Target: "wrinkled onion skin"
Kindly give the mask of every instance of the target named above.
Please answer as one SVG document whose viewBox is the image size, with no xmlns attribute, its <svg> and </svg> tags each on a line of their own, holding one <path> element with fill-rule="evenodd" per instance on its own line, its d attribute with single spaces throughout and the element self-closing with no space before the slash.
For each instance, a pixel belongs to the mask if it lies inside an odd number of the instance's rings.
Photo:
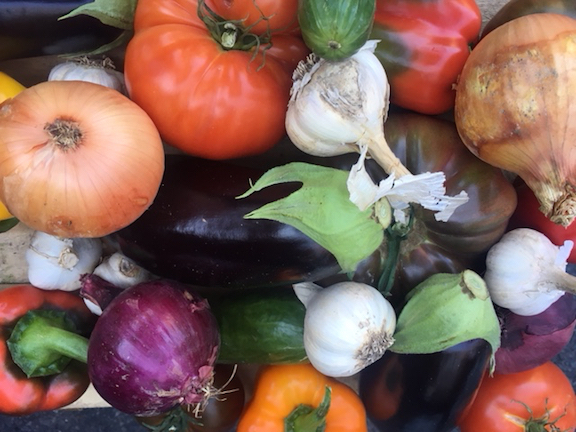
<svg viewBox="0 0 576 432">
<path fill-rule="evenodd" d="M 164 170 L 164 151 L 158 131 L 150 118 L 138 105 L 115 90 L 96 84 L 79 81 L 49 81 L 32 86 L 0 105 L 0 198 L 14 216 L 32 229 L 67 238 L 78 237 L 103 237 L 132 223 L 149 207 L 157 193 Z M 82 135 L 76 148 L 64 150 L 53 142 L 44 127 L 58 119 L 75 122 Z"/>
<path fill-rule="evenodd" d="M 182 285 L 167 280 L 156 280 L 136 285 L 126 290 L 110 303 L 98 320 L 91 335 L 88 351 L 88 362 L 90 379 L 98 393 L 114 408 L 132 415 L 151 416 L 166 412 L 179 404 L 203 402 L 205 395 L 200 390 L 210 384 L 219 345 L 219 334 L 216 320 L 212 314 L 207 301 Z"/>
<path fill-rule="evenodd" d="M 573 147 L 576 140 L 576 104 L 572 103 L 576 88 L 576 20 L 567 16 L 548 13 L 526 15 L 508 22 L 493 30 L 476 45 L 464 66 L 457 85 L 455 109 L 455 120 L 458 131 L 466 146 L 481 159 L 495 166 L 517 174 L 527 183 L 539 200 L 542 212 L 552 220 L 565 226 L 569 225 L 575 215 L 576 157 Z"/>
<path fill-rule="evenodd" d="M 570 341 L 576 325 L 576 296 L 566 293 L 544 311 L 539 314 L 531 316 L 523 316 L 515 314 L 506 309 L 498 307 L 496 308 L 501 324 L 502 332 L 501 345 L 495 354 L 496 364 L 495 372 L 504 374 L 521 372 L 541 365 L 550 360 L 564 348 Z"/>
</svg>

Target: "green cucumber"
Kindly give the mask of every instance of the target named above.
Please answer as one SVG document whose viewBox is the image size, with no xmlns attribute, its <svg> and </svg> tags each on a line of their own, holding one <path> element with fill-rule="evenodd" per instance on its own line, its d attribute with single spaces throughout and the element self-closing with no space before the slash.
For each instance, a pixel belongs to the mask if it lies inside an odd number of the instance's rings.
<svg viewBox="0 0 576 432">
<path fill-rule="evenodd" d="M 376 0 L 299 0 L 298 7 L 298 20 L 304 42 L 316 55 L 330 61 L 342 60 L 353 55 L 363 46 L 368 39 L 373 25 L 376 4 Z"/>
<path fill-rule="evenodd" d="M 219 324 L 221 341 L 218 363 L 261 364 L 281 364 L 300 363 L 308 360 L 303 345 L 303 332 L 305 307 L 296 296 L 292 288 L 284 287 L 246 290 L 237 291 L 218 298 L 209 300 L 213 312 Z"/>
</svg>

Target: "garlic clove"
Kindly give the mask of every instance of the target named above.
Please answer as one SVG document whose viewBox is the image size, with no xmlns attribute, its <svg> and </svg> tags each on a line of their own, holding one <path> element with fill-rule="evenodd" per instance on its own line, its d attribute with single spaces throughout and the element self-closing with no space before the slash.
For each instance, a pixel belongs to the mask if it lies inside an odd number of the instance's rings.
<svg viewBox="0 0 576 432">
<path fill-rule="evenodd" d="M 129 258 L 118 252 L 116 252 L 111 255 L 104 258 L 102 262 L 94 269 L 93 274 L 120 288 L 126 288 L 151 279 L 152 275 L 145 269 L 137 264 Z"/>
<path fill-rule="evenodd" d="M 29 246 L 25 253 L 25 257 L 28 268 L 28 279 L 31 284 L 42 289 L 72 291 L 80 288 L 80 275 L 92 272 L 100 260 L 102 252 L 102 244 L 100 239 L 80 238 L 70 239 L 57 237 L 37 230 L 32 236 Z"/>
</svg>

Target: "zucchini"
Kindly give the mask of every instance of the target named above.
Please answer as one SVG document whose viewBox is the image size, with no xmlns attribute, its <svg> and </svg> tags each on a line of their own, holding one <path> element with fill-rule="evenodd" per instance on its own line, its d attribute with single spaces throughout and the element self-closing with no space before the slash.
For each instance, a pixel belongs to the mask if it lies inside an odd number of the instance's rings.
<svg viewBox="0 0 576 432">
<path fill-rule="evenodd" d="M 319 280 L 342 271 L 331 253 L 294 227 L 273 220 L 245 219 L 245 215 L 263 205 L 284 197 L 301 186 L 296 183 L 277 185 L 242 199 L 235 198 L 247 190 L 266 171 L 244 167 L 220 161 L 207 160 L 186 155 L 166 155 L 164 177 L 155 200 L 139 219 L 111 236 L 123 254 L 158 276 L 202 287 L 241 288 L 284 285 L 306 280 Z"/>
<path fill-rule="evenodd" d="M 373 25 L 376 6 L 376 0 L 299 0 L 298 7 L 298 20 L 304 42 L 316 55 L 330 61 L 342 60 L 352 55 L 360 49 L 368 39 Z"/>
<path fill-rule="evenodd" d="M 299 363 L 308 360 L 303 345 L 303 334 L 305 307 L 296 296 L 292 287 L 279 287 L 272 289 L 257 289 L 237 292 L 215 299 L 209 299 L 210 306 L 219 324 L 221 343 L 219 352 L 218 363 L 260 364 L 276 364 Z"/>
</svg>

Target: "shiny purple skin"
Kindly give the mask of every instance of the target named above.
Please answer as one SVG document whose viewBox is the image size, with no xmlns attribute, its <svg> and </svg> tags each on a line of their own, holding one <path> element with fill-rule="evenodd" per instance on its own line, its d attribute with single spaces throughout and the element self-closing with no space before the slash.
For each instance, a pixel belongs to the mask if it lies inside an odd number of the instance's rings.
<svg viewBox="0 0 576 432">
<path fill-rule="evenodd" d="M 128 414 L 143 416 L 151 416 L 165 412 L 180 404 L 195 404 L 203 401 L 205 396 L 201 389 L 210 385 L 220 342 L 217 322 L 210 309 L 207 301 L 181 284 L 165 280 L 157 280 L 139 284 L 127 289 L 111 302 L 97 321 L 90 338 L 88 353 L 88 364 L 90 378 L 97 392 L 113 407 Z"/>
<path fill-rule="evenodd" d="M 576 296 L 566 293 L 542 313 L 532 316 L 523 316 L 515 314 L 504 308 L 496 308 L 502 330 L 501 345 L 495 354 L 496 365 L 495 372 L 505 374 L 520 372 L 536 367 L 550 360 L 564 348 L 572 338 L 576 324 Z"/>
</svg>

